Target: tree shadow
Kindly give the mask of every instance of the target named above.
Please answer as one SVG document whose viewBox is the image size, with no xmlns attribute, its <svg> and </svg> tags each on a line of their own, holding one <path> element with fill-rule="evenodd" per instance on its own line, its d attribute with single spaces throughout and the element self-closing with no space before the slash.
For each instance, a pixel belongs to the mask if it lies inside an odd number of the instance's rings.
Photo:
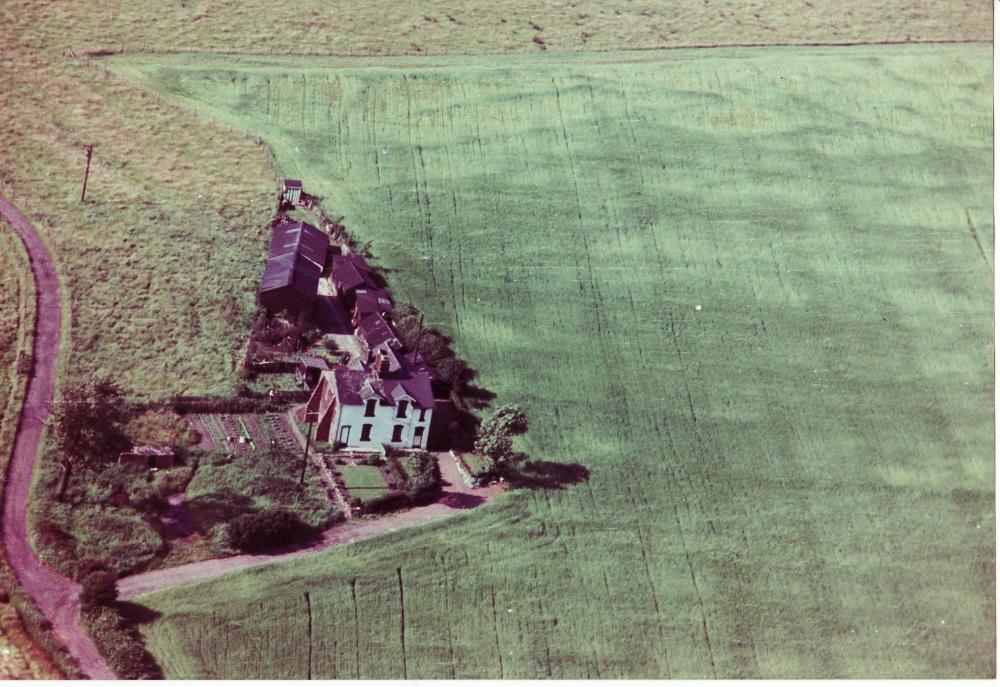
<svg viewBox="0 0 1000 687">
<path fill-rule="evenodd" d="M 485 498 L 479 495 L 454 492 L 447 492 L 438 502 L 450 508 L 460 510 L 474 508 L 486 502 Z"/>
<path fill-rule="evenodd" d="M 161 617 L 161 613 L 149 607 L 129 601 L 118 601 L 117 605 L 121 615 L 135 625 L 140 625 L 149 623 L 154 621 Z"/>
<path fill-rule="evenodd" d="M 203 534 L 208 532 L 214 525 L 225 522 L 229 522 L 239 516 L 255 510 L 251 499 L 247 496 L 230 492 L 215 492 L 188 499 L 184 505 L 188 517 L 192 525 Z"/>
<path fill-rule="evenodd" d="M 590 471 L 584 466 L 577 463 L 561 463 L 550 461 L 533 461 L 522 462 L 518 467 L 505 472 L 504 477 L 512 488 L 518 488 L 556 490 L 569 486 L 589 481 Z"/>
</svg>

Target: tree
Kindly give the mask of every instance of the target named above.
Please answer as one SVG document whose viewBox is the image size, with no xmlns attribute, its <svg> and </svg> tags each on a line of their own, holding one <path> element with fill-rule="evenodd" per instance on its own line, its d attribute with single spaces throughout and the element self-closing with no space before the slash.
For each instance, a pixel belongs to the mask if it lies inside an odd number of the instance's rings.
<svg viewBox="0 0 1000 687">
<path fill-rule="evenodd" d="M 61 455 L 60 460 L 62 469 L 56 497 L 62 501 L 69 483 L 72 470 L 75 466 L 86 466 L 109 460 L 128 448 L 130 443 L 122 428 L 128 417 L 121 390 L 113 380 L 106 378 L 98 381 L 74 384 L 64 389 L 61 400 L 55 407 L 53 414 L 54 435 Z"/>
<path fill-rule="evenodd" d="M 117 578 L 113 573 L 105 571 L 97 571 L 89 574 L 83 581 L 80 596 L 80 601 L 83 608 L 88 610 L 100 607 L 113 606 L 118 599 Z"/>
<path fill-rule="evenodd" d="M 522 410 L 517 405 L 507 405 L 498 409 L 481 427 L 479 436 L 474 447 L 478 453 L 490 460 L 494 469 L 501 469 L 512 464 L 517 456 L 512 449 L 512 440 L 514 436 L 524 434 L 528 428 L 527 418 Z"/>
</svg>

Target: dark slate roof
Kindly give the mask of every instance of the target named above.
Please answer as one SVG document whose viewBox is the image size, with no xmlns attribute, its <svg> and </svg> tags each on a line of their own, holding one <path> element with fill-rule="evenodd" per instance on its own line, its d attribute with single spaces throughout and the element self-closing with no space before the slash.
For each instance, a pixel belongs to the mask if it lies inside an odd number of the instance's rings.
<svg viewBox="0 0 1000 687">
<path fill-rule="evenodd" d="M 334 385 L 339 402 L 345 405 L 363 405 L 362 388 L 367 384 L 383 403 L 394 405 L 403 394 L 413 399 L 418 408 L 434 408 L 434 399 L 429 376 L 423 372 L 411 373 L 389 378 L 380 378 L 364 370 L 353 370 L 339 364 L 333 369 Z"/>
<path fill-rule="evenodd" d="M 329 366 L 325 360 L 321 358 L 312 356 L 301 355 L 299 358 L 299 363 L 307 368 L 313 368 L 321 370 L 328 370 Z"/>
<path fill-rule="evenodd" d="M 297 291 L 309 298 L 316 297 L 321 270 L 309 259 L 293 253 L 267 258 L 260 288 L 261 293 L 291 286 Z"/>
<path fill-rule="evenodd" d="M 371 276 L 370 269 L 364 259 L 357 256 L 333 255 L 330 278 L 339 290 L 351 290 L 361 287 L 376 288 Z"/>
<path fill-rule="evenodd" d="M 385 391 L 394 401 L 398 401 L 403 392 L 414 400 L 418 408 L 433 408 L 435 404 L 429 376 L 422 373 L 413 373 L 401 378 L 382 379 L 382 384 Z"/>
<path fill-rule="evenodd" d="M 392 313 L 393 309 L 392 304 L 387 293 L 382 289 L 373 289 L 371 290 L 357 290 L 356 295 L 355 310 L 362 318 L 370 314 Z"/>
<path fill-rule="evenodd" d="M 293 179 L 284 179 L 284 188 L 288 189 L 289 188 L 302 188 L 302 184 L 301 180 Z"/>
<path fill-rule="evenodd" d="M 304 256 L 321 268 L 325 266 L 329 245 L 329 240 L 326 234 L 309 223 L 300 221 L 292 223 L 276 225 L 272 230 L 272 236 L 269 249 L 269 257 L 275 257 L 290 253 L 297 253 Z"/>
<path fill-rule="evenodd" d="M 398 340 L 395 332 L 386 320 L 380 314 L 372 314 L 361 320 L 358 325 L 358 334 L 363 338 L 369 349 L 373 349 L 383 343 Z"/>
</svg>

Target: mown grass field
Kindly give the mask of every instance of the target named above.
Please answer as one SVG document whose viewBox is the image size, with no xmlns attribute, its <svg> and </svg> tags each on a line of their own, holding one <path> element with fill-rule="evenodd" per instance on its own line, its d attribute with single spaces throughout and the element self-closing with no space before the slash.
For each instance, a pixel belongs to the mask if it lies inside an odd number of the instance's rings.
<svg viewBox="0 0 1000 687">
<path fill-rule="evenodd" d="M 481 372 L 480 384 L 526 409 L 533 427 L 521 446 L 537 459 L 583 464 L 590 480 L 561 490 L 521 492 L 452 520 L 305 559 L 145 598 L 162 615 L 143 630 L 170 677 L 988 677 L 995 671 L 991 143 L 989 45 L 610 54 L 450 61 L 177 57 L 112 59 L 114 70 L 270 141 L 281 173 L 303 178 L 359 239 L 370 240 L 397 299 L 417 302 Z"/>
</svg>

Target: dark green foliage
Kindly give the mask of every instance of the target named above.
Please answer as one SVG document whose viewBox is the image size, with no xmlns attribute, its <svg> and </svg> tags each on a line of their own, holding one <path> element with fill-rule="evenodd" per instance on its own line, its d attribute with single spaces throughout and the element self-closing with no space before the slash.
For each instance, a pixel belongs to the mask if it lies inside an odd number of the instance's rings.
<svg viewBox="0 0 1000 687">
<path fill-rule="evenodd" d="M 83 625 L 106 660 L 109 666 L 119 679 L 137 680 L 162 678 L 162 671 L 152 656 L 145 648 L 142 636 L 132 620 L 123 614 L 119 607 L 99 606 L 84 609 L 81 614 Z"/>
<path fill-rule="evenodd" d="M 283 510 L 272 510 L 245 514 L 236 518 L 229 525 L 227 531 L 230 546 L 245 551 L 260 551 L 290 544 L 304 539 L 316 531 L 304 523 L 293 513 Z"/>
<path fill-rule="evenodd" d="M 376 497 L 364 502 L 362 507 L 365 514 L 383 513 L 398 509 L 410 505 L 411 501 L 408 495 L 405 491 L 396 490 Z"/>
<path fill-rule="evenodd" d="M 105 378 L 97 381 L 69 384 L 62 392 L 61 400 L 54 407 L 52 420 L 55 442 L 60 451 L 60 461 L 63 467 L 63 474 L 58 487 L 59 499 L 65 493 L 72 468 L 114 461 L 119 453 L 130 447 L 130 442 L 122 428 L 129 418 L 122 396 L 122 391 L 112 379 Z"/>
<path fill-rule="evenodd" d="M 86 609 L 112 605 L 118 600 L 117 577 L 112 572 L 98 570 L 87 575 L 83 580 L 80 595 L 81 606 Z"/>
<path fill-rule="evenodd" d="M 412 502 L 421 502 L 433 497 L 440 491 L 441 481 L 440 469 L 436 458 L 427 451 L 421 451 L 407 459 L 407 493 Z"/>
<path fill-rule="evenodd" d="M 476 451 L 490 461 L 494 469 L 501 469 L 508 468 L 522 456 L 514 452 L 512 446 L 512 437 L 526 433 L 528 426 L 526 416 L 518 406 L 512 405 L 507 405 L 498 409 L 482 426 L 480 430 L 480 435 L 475 445 Z"/>
</svg>

